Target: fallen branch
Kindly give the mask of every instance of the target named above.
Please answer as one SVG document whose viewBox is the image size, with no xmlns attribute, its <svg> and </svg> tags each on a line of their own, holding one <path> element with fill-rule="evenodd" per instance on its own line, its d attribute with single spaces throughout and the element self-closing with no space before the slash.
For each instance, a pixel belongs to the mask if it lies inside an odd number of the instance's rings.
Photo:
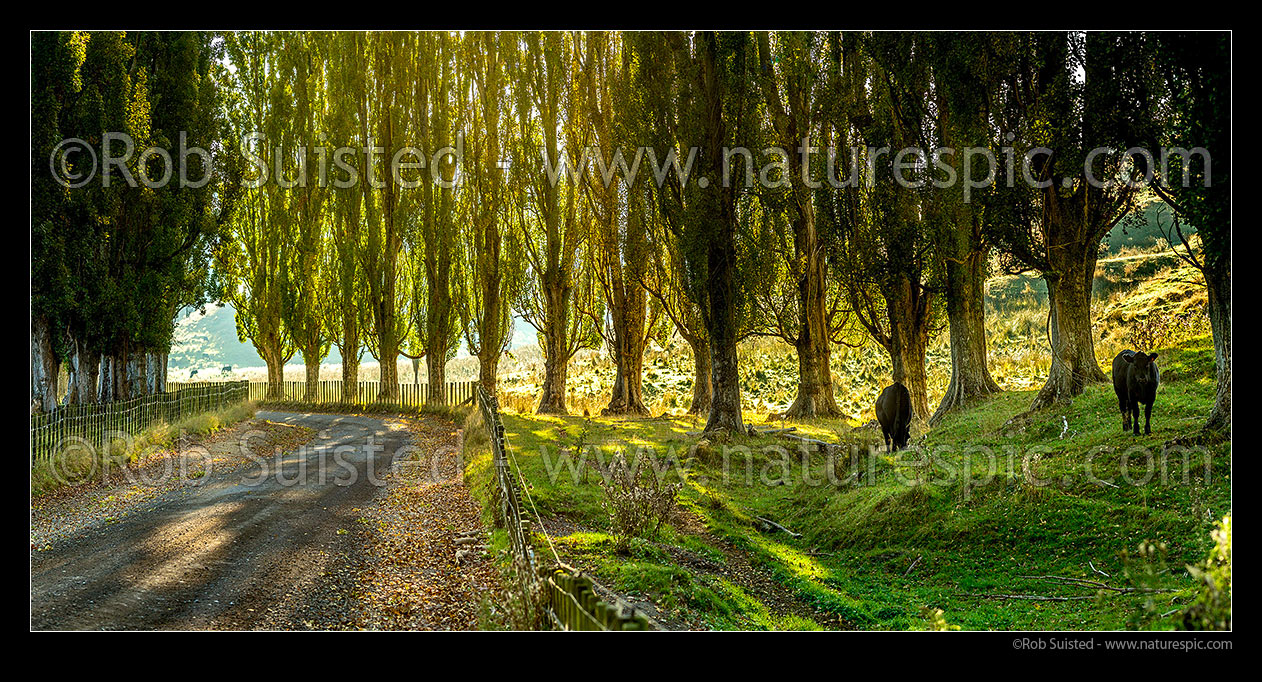
<svg viewBox="0 0 1262 682">
<path fill-rule="evenodd" d="M 763 436 L 783 434 L 797 431 L 796 427 L 788 427 L 784 428 L 762 430 L 752 429 L 757 436 Z"/>
<path fill-rule="evenodd" d="M 1036 576 L 1032 575 L 1018 576 L 1023 579 L 1046 580 L 1079 587 L 1090 587 L 1120 593 L 1156 593 L 1177 591 L 1172 589 L 1160 588 L 1115 587 L 1102 582 L 1088 579 L 1063 576 L 1042 575 Z"/>
<path fill-rule="evenodd" d="M 921 555 L 916 558 L 908 568 L 903 575 L 903 578 L 910 574 L 913 569 L 914 569 L 921 559 L 922 559 L 923 555 Z"/>
<path fill-rule="evenodd" d="M 784 532 L 794 538 L 800 538 L 801 534 L 792 531 L 786 527 L 775 522 L 760 516 L 754 516 L 754 519 L 783 532 Z"/>
<path fill-rule="evenodd" d="M 829 442 L 814 438 L 786 433 L 781 433 L 781 437 L 788 440 L 797 442 L 801 444 L 827 448 L 839 448 L 839 444 Z"/>
<path fill-rule="evenodd" d="M 1067 597 L 1037 595 L 1015 594 L 973 593 L 956 593 L 964 596 L 968 596 L 984 598 L 1013 600 L 1052 601 L 1063 601 L 1086 600 L 1094 599 L 1096 597 L 1090 596 L 1065 596 Z"/>
<path fill-rule="evenodd" d="M 1102 575 L 1107 578 L 1112 576 L 1095 567 L 1091 560 L 1088 561 L 1089 565 L 1093 572 Z"/>
</svg>

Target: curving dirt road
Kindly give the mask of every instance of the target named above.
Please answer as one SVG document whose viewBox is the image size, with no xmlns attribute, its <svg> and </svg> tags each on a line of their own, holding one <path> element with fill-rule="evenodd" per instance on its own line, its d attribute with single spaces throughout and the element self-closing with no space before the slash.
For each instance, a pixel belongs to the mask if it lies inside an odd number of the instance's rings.
<svg viewBox="0 0 1262 682">
<path fill-rule="evenodd" d="M 362 509 L 379 496 L 396 453 L 413 440 L 403 421 L 356 416 L 259 412 L 255 418 L 308 427 L 318 432 L 302 449 L 279 456 L 260 452 L 234 471 L 208 474 L 202 479 L 148 499 L 121 518 L 91 519 L 32 554 L 31 629 L 238 629 L 291 627 L 354 627 L 348 619 L 348 600 L 354 599 L 355 567 L 364 549 Z"/>
</svg>

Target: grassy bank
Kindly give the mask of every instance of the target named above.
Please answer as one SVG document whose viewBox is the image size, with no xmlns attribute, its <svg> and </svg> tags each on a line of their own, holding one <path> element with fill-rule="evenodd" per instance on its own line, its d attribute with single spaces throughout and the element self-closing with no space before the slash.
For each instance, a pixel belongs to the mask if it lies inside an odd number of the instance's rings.
<svg viewBox="0 0 1262 682">
<path fill-rule="evenodd" d="M 116 439 L 108 452 L 69 449 L 48 460 L 39 460 L 32 463 L 30 480 L 32 495 L 37 497 L 67 485 L 73 485 L 83 481 L 106 467 L 133 464 L 152 454 L 169 450 L 177 444 L 181 436 L 195 437 L 206 436 L 227 427 L 253 417 L 256 407 L 254 403 L 245 402 L 217 411 L 202 413 L 171 424 L 161 424 L 127 439 Z"/>
<path fill-rule="evenodd" d="M 1230 442 L 1186 453 L 1162 450 L 1165 442 L 1195 432 L 1213 402 L 1213 343 L 1200 335 L 1161 349 L 1163 377 L 1150 436 L 1124 434 L 1111 385 L 1094 384 L 1072 404 L 1013 421 L 1032 401 L 1034 390 L 1008 391 L 950 416 L 908 452 L 863 458 L 859 481 L 848 461 L 831 461 L 819 452 L 804 456 L 776 437 L 740 438 L 724 443 L 699 442 L 692 418 L 648 420 L 504 415 L 506 435 L 530 487 L 530 495 L 562 559 L 586 569 L 614 589 L 653 606 L 666 620 L 692 627 L 914 629 L 948 625 L 971 629 L 1171 628 L 1198 588 L 1184 567 L 1206 556 L 1214 522 L 1231 511 Z M 662 463 L 675 458 L 665 478 L 685 483 L 679 497 L 683 510 L 655 536 L 633 541 L 628 551 L 616 552 L 596 462 L 643 448 Z M 752 594 L 722 572 L 736 549 L 795 599 L 791 609 Z M 800 433 L 862 449 L 880 435 L 849 420 L 821 420 L 795 424 Z M 476 437 L 469 440 L 468 475 L 488 509 L 491 476 L 488 453 Z M 548 540 L 536 533 L 540 556 L 551 555 Z M 1098 581 L 1109 588 L 1063 582 L 1063 578 Z M 776 522 L 801 537 L 777 530 L 757 517 Z M 577 446 L 590 443 L 586 466 Z"/>
</svg>

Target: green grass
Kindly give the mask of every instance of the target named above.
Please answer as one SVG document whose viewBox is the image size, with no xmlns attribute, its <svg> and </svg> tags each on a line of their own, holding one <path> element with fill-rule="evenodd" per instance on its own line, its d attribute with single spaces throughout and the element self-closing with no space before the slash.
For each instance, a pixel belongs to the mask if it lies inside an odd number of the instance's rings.
<svg viewBox="0 0 1262 682">
<path fill-rule="evenodd" d="M 815 622 L 778 612 L 730 582 L 678 560 L 689 553 L 721 561 L 711 537 L 721 537 L 768 570 L 785 591 L 849 629 L 919 629 L 928 627 L 934 609 L 942 609 L 946 622 L 967 629 L 1104 629 L 1173 627 L 1179 608 L 1191 600 L 1196 585 L 1184 568 L 1207 554 L 1213 522 L 1231 511 L 1230 442 L 1215 444 L 1185 462 L 1174 452 L 1161 476 L 1162 444 L 1197 431 L 1214 399 L 1213 342 L 1203 335 L 1161 350 L 1163 377 L 1149 437 L 1124 433 L 1111 385 L 1095 384 L 1068 406 L 1050 408 L 1010 424 L 1033 400 L 1034 391 L 1008 391 L 952 414 L 918 443 L 930 457 L 908 452 L 874 457 L 867 480 L 858 485 L 833 485 L 824 455 L 783 457 L 764 448 L 786 442 L 771 437 L 739 439 L 725 445 L 749 447 L 750 457 L 724 469 L 721 444 L 689 450 L 699 439 L 684 433 L 699 428 L 692 419 L 646 420 L 590 419 L 589 428 L 597 452 L 606 458 L 619 448 L 649 447 L 659 458 L 674 452 L 681 468 L 670 473 L 687 481 L 679 500 L 709 528 L 705 538 L 687 527 L 668 527 L 658 539 L 633 543 L 630 553 L 615 554 L 595 474 L 556 462 L 556 447 L 568 447 L 584 418 L 504 415 L 507 437 L 540 515 L 572 523 L 578 530 L 555 541 L 563 558 L 585 567 L 617 591 L 648 598 L 684 620 L 719 629 L 819 627 Z M 1096 592 L 1025 577 L 1049 575 L 1096 579 L 1121 588 L 1138 585 L 1130 576 L 1155 572 L 1160 594 Z M 795 423 L 800 431 L 829 441 L 865 444 L 880 436 L 841 419 Z M 468 473 L 485 500 L 491 484 L 489 457 L 473 437 Z M 1154 567 L 1130 558 L 1144 540 L 1165 544 L 1167 563 Z M 1070 601 L 1018 601 L 969 596 L 977 593 L 1093 597 Z M 801 534 L 801 539 L 762 531 L 752 517 L 767 517 Z M 542 536 L 535 536 L 542 556 L 549 552 Z"/>
</svg>

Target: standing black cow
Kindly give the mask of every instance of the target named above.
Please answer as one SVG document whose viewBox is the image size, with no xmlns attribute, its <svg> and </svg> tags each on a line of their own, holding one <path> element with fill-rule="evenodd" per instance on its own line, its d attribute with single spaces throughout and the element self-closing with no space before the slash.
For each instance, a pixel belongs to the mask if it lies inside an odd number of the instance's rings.
<svg viewBox="0 0 1262 682">
<path fill-rule="evenodd" d="M 1150 355 L 1130 350 L 1124 350 L 1115 357 L 1112 367 L 1114 387 L 1123 419 L 1123 430 L 1133 430 L 1134 435 L 1139 435 L 1139 404 L 1145 405 L 1145 434 L 1150 434 L 1150 420 L 1156 392 L 1160 379 L 1160 371 L 1154 361 L 1157 357 L 1156 352 Z"/>
<path fill-rule="evenodd" d="M 909 390 L 900 383 L 896 382 L 883 390 L 877 400 L 875 408 L 878 421 L 881 426 L 888 452 L 906 447 L 910 437 L 910 425 L 912 418 Z"/>
</svg>

